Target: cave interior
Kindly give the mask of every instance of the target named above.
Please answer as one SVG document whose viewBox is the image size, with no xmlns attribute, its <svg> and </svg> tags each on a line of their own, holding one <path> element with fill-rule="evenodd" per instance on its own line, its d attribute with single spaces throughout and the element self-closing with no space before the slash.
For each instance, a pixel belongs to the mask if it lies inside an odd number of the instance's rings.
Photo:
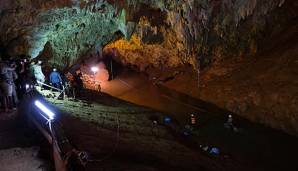
<svg viewBox="0 0 298 171">
<path fill-rule="evenodd" d="M 294 0 L 48 0 L 0 0 L 0 63 L 10 62 L 19 63 L 27 60 L 28 65 L 37 65 L 40 60 L 40 72 L 33 72 L 32 77 L 44 79 L 43 83 L 34 83 L 32 91 L 19 95 L 20 101 L 16 111 L 4 112 L 0 104 L 0 164 L 4 171 L 17 170 L 31 171 L 48 170 L 88 170 L 92 171 L 105 170 L 141 170 L 145 171 L 166 170 L 206 170 L 210 171 L 227 170 L 281 170 L 294 171 L 298 169 L 297 155 L 298 147 L 298 1 Z M 27 116 L 32 114 L 32 101 L 37 98 L 42 99 L 57 116 L 53 125 L 59 125 L 48 130 L 53 137 L 52 131 L 63 131 L 69 142 L 77 149 L 86 152 L 86 163 L 82 166 L 73 165 L 63 169 L 59 168 L 55 157 L 54 138 L 48 142 L 43 133 L 32 123 L 26 121 Z M 51 88 L 50 75 L 54 67 L 63 77 L 63 88 L 61 92 Z M 1 64 L 1 85 L 3 71 Z M 41 123 L 46 129 L 48 123 Z M 0 96 L 4 95 L 0 86 Z"/>
</svg>

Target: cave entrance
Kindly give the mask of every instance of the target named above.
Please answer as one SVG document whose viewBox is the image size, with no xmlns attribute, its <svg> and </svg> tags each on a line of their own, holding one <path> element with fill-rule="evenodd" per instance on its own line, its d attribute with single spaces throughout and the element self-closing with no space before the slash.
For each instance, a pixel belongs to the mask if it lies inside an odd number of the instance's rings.
<svg viewBox="0 0 298 171">
<path fill-rule="evenodd" d="M 109 74 L 109 76 L 108 81 L 112 80 L 118 76 L 122 72 L 124 68 L 121 62 L 117 49 L 113 48 L 112 49 L 108 49 L 105 51 L 104 52 L 100 60 L 105 66 Z"/>
<path fill-rule="evenodd" d="M 68 71 L 69 72 L 68 79 L 73 81 L 75 76 L 76 78 L 79 74 L 84 86 L 87 89 L 93 90 L 100 91 L 102 86 L 106 85 L 109 81 L 116 79 L 122 72 L 125 69 L 122 64 L 117 49 L 107 49 L 109 50 L 105 50 L 103 53 L 93 52 L 89 53 L 84 56 L 83 60 L 72 66 Z"/>
</svg>

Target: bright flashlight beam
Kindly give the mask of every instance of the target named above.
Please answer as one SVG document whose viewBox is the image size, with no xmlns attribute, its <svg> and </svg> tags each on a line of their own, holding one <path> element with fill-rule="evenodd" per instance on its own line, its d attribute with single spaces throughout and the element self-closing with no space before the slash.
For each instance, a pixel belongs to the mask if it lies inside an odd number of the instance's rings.
<svg viewBox="0 0 298 171">
<path fill-rule="evenodd" d="M 91 71 L 95 73 L 100 69 L 97 67 L 91 67 Z"/>
<path fill-rule="evenodd" d="M 43 112 L 47 115 L 49 120 L 53 120 L 55 115 L 52 111 L 50 111 L 47 107 L 43 105 L 40 101 L 36 100 L 35 103 L 36 106 Z"/>
</svg>

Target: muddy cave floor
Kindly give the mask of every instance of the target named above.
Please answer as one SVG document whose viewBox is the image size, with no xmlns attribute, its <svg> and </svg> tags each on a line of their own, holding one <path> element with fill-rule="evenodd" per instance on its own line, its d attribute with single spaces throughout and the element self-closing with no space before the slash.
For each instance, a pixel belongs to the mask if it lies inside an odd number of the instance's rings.
<svg viewBox="0 0 298 171">
<path fill-rule="evenodd" d="M 92 91 L 85 91 L 80 100 L 56 100 L 54 103 L 52 98 L 47 98 L 63 113 L 61 120 L 67 135 L 73 143 L 80 149 L 86 151 L 95 159 L 100 161 L 90 162 L 87 170 L 138 170 L 263 170 L 298 170 L 298 165 L 296 157 L 298 153 L 298 139 L 240 118 L 235 117 L 234 121 L 239 129 L 238 134 L 224 127 L 227 113 L 210 104 L 205 103 L 195 99 L 190 99 L 174 91 L 162 89 L 152 84 L 143 76 L 137 73 L 124 73 L 113 81 L 102 83 L 102 91 L 107 93 L 99 93 Z M 189 120 L 189 113 L 198 113 L 198 125 L 189 137 L 185 138 L 182 134 L 183 127 Z M 219 148 L 221 152 L 219 156 L 213 156 L 202 151 L 198 145 L 206 145 Z M 173 117 L 173 123 L 166 125 L 161 123 L 165 116 Z M 152 118 L 157 119 L 160 124 L 156 125 L 152 124 Z M 50 93 L 45 90 L 44 94 Z"/>
<path fill-rule="evenodd" d="M 296 156 L 298 152 L 298 139 L 268 128 L 252 123 L 240 118 L 235 117 L 235 123 L 240 130 L 237 134 L 223 127 L 227 113 L 210 104 L 190 99 L 174 91 L 168 90 L 162 90 L 147 81 L 145 77 L 138 74 L 124 74 L 112 81 L 103 83 L 101 88 L 105 93 L 100 93 L 92 91 L 85 91 L 81 98 L 77 100 L 71 99 L 59 100 L 47 99 L 55 105 L 61 114 L 60 121 L 71 142 L 81 150 L 88 152 L 95 161 L 91 161 L 87 166 L 87 170 L 95 171 L 101 170 L 233 170 L 297 170 L 298 166 Z M 52 169 L 49 165 L 48 159 L 37 154 L 38 149 L 49 148 L 39 134 L 30 132 L 23 123 L 19 123 L 15 117 L 10 117 L 1 120 L 1 149 L 0 154 L 1 166 L 7 166 L 5 171 L 16 170 L 13 166 L 20 162 L 19 168 L 31 168 L 29 170 L 35 170 Z M 181 132 L 184 125 L 188 122 L 190 113 L 198 114 L 198 126 L 189 138 L 183 137 Z M 207 145 L 219 148 L 221 153 L 217 156 L 210 155 L 200 149 L 198 145 Z M 173 122 L 167 125 L 161 124 L 156 125 L 152 124 L 152 118 L 156 119 L 161 123 L 165 116 L 173 117 Z M 12 155 L 12 163 L 7 162 L 7 154 Z M 44 95 L 50 94 L 50 91 L 42 91 Z M 191 101 L 197 105 L 186 103 Z M 9 116 L 4 114 L 0 115 Z"/>
<path fill-rule="evenodd" d="M 7 113 L 0 111 L 0 170 L 3 171 L 48 171 L 53 170 L 53 165 L 48 155 L 50 147 L 39 132 L 34 128 L 29 128 L 27 124 L 21 118 L 17 111 L 14 111 Z"/>
</svg>

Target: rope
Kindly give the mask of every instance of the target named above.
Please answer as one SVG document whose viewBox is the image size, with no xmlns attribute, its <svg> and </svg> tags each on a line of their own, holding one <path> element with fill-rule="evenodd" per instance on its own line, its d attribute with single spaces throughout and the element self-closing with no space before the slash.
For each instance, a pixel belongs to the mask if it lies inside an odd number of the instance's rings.
<svg viewBox="0 0 298 171">
<path fill-rule="evenodd" d="M 63 96 L 65 96 L 65 93 L 64 95 L 65 92 L 67 87 L 68 89 L 68 85 L 65 86 L 65 88 L 62 84 L 63 89 L 60 93 L 55 99 L 53 102 L 54 104 L 56 102 L 61 95 L 62 94 L 64 94 Z"/>
<path fill-rule="evenodd" d="M 44 83 L 39 81 L 37 81 L 38 83 L 53 89 L 55 89 L 59 91 L 64 91 L 62 90 L 57 88 Z"/>
<path fill-rule="evenodd" d="M 117 79 L 128 87 L 131 88 L 135 88 L 129 84 L 125 81 L 123 81 L 123 80 L 119 78 Z"/>
</svg>

